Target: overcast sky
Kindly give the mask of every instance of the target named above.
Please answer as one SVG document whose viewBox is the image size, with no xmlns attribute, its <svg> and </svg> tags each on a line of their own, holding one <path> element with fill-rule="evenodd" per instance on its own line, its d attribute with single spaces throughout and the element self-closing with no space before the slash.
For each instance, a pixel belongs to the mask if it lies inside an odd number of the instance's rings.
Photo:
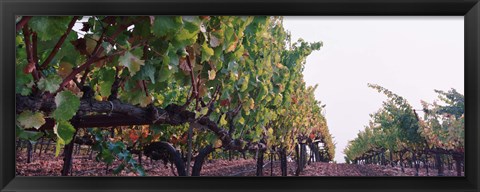
<svg viewBox="0 0 480 192">
<path fill-rule="evenodd" d="M 453 87 L 460 93 L 464 94 L 464 24 L 462 16 L 427 17 L 349 17 L 345 16 L 333 17 L 318 16 L 314 17 L 305 17 L 292 16 L 284 18 L 284 26 L 292 35 L 292 40 L 302 38 L 308 42 L 322 41 L 324 46 L 318 51 L 311 54 L 307 59 L 304 75 L 307 85 L 319 84 L 315 94 L 316 98 L 326 105 L 326 117 L 329 128 L 336 144 L 335 161 L 344 162 L 343 150 L 349 140 L 353 140 L 359 131 L 364 129 L 370 119 L 369 115 L 379 109 L 386 97 L 372 89 L 367 87 L 367 83 L 378 84 L 404 97 L 417 109 L 421 109 L 420 99 L 430 102 L 438 98 L 433 89 L 448 90 Z"/>
</svg>

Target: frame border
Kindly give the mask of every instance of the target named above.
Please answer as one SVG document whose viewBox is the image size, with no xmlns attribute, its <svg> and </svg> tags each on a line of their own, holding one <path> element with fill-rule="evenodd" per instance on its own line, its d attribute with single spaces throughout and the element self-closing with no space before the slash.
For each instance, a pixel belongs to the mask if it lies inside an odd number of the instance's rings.
<svg viewBox="0 0 480 192">
<path fill-rule="evenodd" d="M 0 0 L 0 32 L 0 124 L 0 191 L 168 191 L 320 191 L 469 191 L 479 191 L 480 153 L 478 125 L 479 93 L 479 85 L 480 9 L 479 0 L 309 0 L 232 0 L 228 1 L 216 0 L 205 0 L 201 2 L 193 0 L 142 0 L 138 1 L 126 0 L 72 0 L 68 1 L 54 0 Z M 465 97 L 467 101 L 466 112 L 469 116 L 466 122 L 466 146 L 465 165 L 468 169 L 464 177 L 299 177 L 190 177 L 186 178 L 172 177 L 15 177 L 15 159 L 14 140 L 15 130 L 7 127 L 14 127 L 15 111 L 15 99 L 14 92 L 15 71 L 14 27 L 15 15 L 148 15 L 146 14 L 185 15 L 337 15 L 362 16 L 367 15 L 414 16 L 431 15 L 435 16 L 446 15 L 464 16 L 465 29 Z"/>
</svg>

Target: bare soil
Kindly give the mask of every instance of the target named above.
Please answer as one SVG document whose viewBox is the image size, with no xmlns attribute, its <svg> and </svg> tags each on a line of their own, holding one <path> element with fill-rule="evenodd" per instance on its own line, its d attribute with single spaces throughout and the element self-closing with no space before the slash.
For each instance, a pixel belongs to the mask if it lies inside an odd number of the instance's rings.
<svg viewBox="0 0 480 192">
<path fill-rule="evenodd" d="M 402 172 L 400 167 L 396 167 L 377 165 L 358 165 L 337 163 L 311 162 L 299 176 L 415 176 L 415 168 L 405 168 L 405 172 Z M 20 176 L 60 176 L 63 163 L 63 157 L 54 157 L 54 154 L 49 152 L 39 155 L 38 151 L 32 155 L 31 163 L 27 163 L 27 158 L 25 150 L 17 152 L 16 163 L 16 174 Z M 201 176 L 255 176 L 256 170 L 256 161 L 253 159 L 234 159 L 231 161 L 222 159 L 210 160 L 206 160 L 202 168 Z M 92 159 L 89 159 L 89 155 L 84 152 L 74 156 L 71 176 L 114 176 L 113 171 L 120 162 L 115 162 L 113 166 L 108 167 L 105 163 L 95 161 L 95 153 Z M 153 161 L 144 157 L 142 157 L 142 163 L 148 176 L 176 176 L 176 170 L 169 162 L 166 166 L 162 161 Z M 280 161 L 274 161 L 272 165 L 266 158 L 264 164 L 263 176 L 281 176 Z M 296 162 L 288 162 L 287 171 L 288 169 L 288 176 L 295 176 Z M 444 171 L 444 176 L 456 176 L 456 170 L 449 170 L 447 166 Z M 123 171 L 116 176 L 137 176 L 134 172 Z M 421 167 L 419 170 L 419 176 L 427 176 L 426 168 Z M 437 169 L 429 169 L 428 176 L 437 176 Z"/>
</svg>

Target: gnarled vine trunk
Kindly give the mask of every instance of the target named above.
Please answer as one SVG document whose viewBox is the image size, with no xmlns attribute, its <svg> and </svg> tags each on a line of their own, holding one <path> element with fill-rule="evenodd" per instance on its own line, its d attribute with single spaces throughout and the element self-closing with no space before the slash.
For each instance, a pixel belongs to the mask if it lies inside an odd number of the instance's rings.
<svg viewBox="0 0 480 192">
<path fill-rule="evenodd" d="M 170 144 L 166 142 L 154 142 L 149 145 L 145 147 L 144 152 L 145 155 L 155 160 L 160 160 L 173 162 L 173 163 L 176 167 L 178 176 L 186 176 L 186 171 L 184 162 L 179 152 L 177 152 L 175 148 Z"/>
<path fill-rule="evenodd" d="M 437 169 L 438 171 L 438 176 L 443 176 L 444 174 L 444 168 L 443 163 L 441 158 L 441 154 L 440 153 L 436 153 L 435 156 Z"/>
<path fill-rule="evenodd" d="M 209 145 L 207 146 L 201 150 L 200 150 L 199 154 L 195 157 L 195 160 L 194 165 L 192 169 L 192 176 L 200 176 L 201 170 L 206 157 L 212 152 L 215 150 L 211 145 Z"/>
<path fill-rule="evenodd" d="M 264 156 L 264 150 L 258 150 L 258 153 L 256 166 L 257 170 L 256 168 L 256 176 L 263 176 L 263 172 Z"/>
</svg>

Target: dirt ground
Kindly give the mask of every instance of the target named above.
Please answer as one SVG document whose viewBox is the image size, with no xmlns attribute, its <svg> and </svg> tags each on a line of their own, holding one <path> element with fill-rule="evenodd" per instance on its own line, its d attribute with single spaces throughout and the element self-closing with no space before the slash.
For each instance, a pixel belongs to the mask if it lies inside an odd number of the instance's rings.
<svg viewBox="0 0 480 192">
<path fill-rule="evenodd" d="M 415 168 L 405 168 L 405 172 L 402 172 L 400 167 L 396 167 L 376 165 L 358 165 L 337 163 L 311 162 L 299 176 L 415 176 Z M 27 163 L 26 151 L 18 151 L 16 159 L 16 174 L 20 176 L 60 176 L 63 163 L 63 156 L 56 157 L 51 153 L 43 153 L 40 157 L 38 152 L 33 154 L 31 162 Z M 201 176 L 255 176 L 256 170 L 256 161 L 252 159 L 246 159 L 239 158 L 231 161 L 222 159 L 212 160 L 207 160 L 202 168 Z M 72 172 L 71 176 L 115 176 L 112 171 L 118 164 L 118 162 L 107 168 L 106 164 L 102 162 L 97 162 L 94 154 L 91 160 L 88 154 L 81 153 L 74 156 Z M 143 156 L 142 163 L 148 176 L 176 176 L 175 167 L 171 167 L 170 162 L 166 165 L 161 161 L 152 161 Z M 264 172 L 263 176 L 281 176 L 280 162 L 276 161 L 272 164 L 265 158 Z M 294 176 L 294 172 L 296 168 L 296 162 L 288 162 L 287 170 L 289 176 Z M 136 176 L 136 173 L 132 172 L 123 171 L 116 176 Z M 445 176 L 456 176 L 456 171 L 445 168 Z M 426 168 L 421 167 L 419 170 L 419 176 L 427 176 Z M 429 169 L 428 176 L 436 176 L 438 171 L 434 169 Z"/>
</svg>

